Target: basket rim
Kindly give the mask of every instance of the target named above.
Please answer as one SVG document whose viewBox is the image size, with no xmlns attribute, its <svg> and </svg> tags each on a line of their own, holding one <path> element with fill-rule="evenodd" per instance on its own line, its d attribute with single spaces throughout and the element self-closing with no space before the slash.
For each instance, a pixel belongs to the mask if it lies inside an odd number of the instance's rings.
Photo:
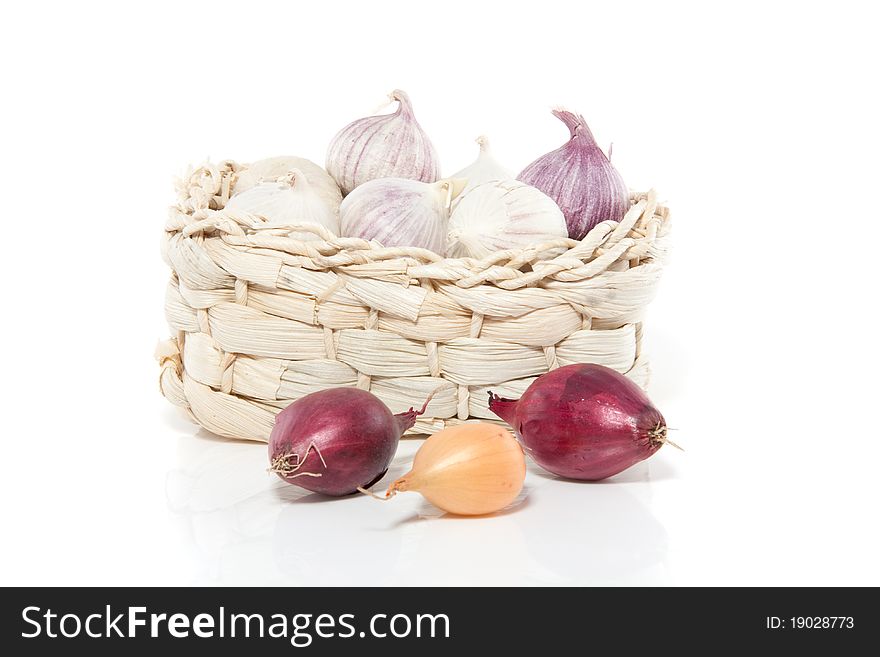
<svg viewBox="0 0 880 657">
<path fill-rule="evenodd" d="M 445 257 L 426 249 L 415 247 L 385 247 L 375 241 L 339 236 L 317 224 L 281 223 L 268 221 L 263 216 L 225 209 L 235 178 L 245 168 L 230 159 L 217 164 L 205 163 L 177 181 L 178 203 L 170 208 L 165 227 L 165 239 L 218 237 L 228 246 L 237 250 L 290 259 L 292 264 L 323 270 L 340 268 L 350 275 L 369 278 L 374 272 L 382 277 L 397 276 L 404 285 L 426 280 L 451 283 L 464 288 L 487 284 L 507 290 L 512 290 L 560 281 L 579 281 L 603 273 L 619 261 L 626 260 L 631 268 L 645 265 L 662 258 L 665 252 L 664 241 L 670 230 L 670 214 L 668 208 L 658 202 L 656 191 L 631 192 L 629 209 L 621 221 L 607 220 L 599 223 L 581 240 L 560 238 L 520 248 L 498 251 L 483 258 Z M 288 236 L 293 232 L 308 232 L 315 235 L 315 240 L 305 241 Z"/>
</svg>

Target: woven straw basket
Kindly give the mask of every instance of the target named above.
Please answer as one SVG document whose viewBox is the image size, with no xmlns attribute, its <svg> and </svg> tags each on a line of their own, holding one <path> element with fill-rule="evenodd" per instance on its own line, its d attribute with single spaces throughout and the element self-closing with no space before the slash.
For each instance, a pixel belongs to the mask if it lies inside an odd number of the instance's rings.
<svg viewBox="0 0 880 657">
<path fill-rule="evenodd" d="M 446 259 L 420 248 L 387 248 L 356 238 L 339 238 L 319 227 L 295 226 L 318 236 L 313 242 L 288 238 L 293 226 L 268 223 L 261 217 L 223 209 L 241 165 L 229 161 L 201 167 L 178 183 L 179 200 L 170 213 L 163 238 L 163 257 L 173 271 L 166 298 L 166 315 L 175 337 L 158 345 L 161 392 L 209 431 L 228 437 L 267 441 L 277 413 L 300 396 L 329 387 L 355 386 L 372 391 L 396 413 L 417 406 L 433 391 L 433 399 L 410 433 L 429 434 L 471 418 L 499 421 L 488 409 L 488 391 L 517 398 L 537 376 L 559 366 L 580 362 L 600 363 L 626 374 L 644 387 L 649 371 L 640 349 L 643 311 L 654 295 L 667 247 L 669 228 L 668 211 L 657 203 L 653 192 L 633 195 L 631 208 L 621 222 L 607 221 L 596 226 L 582 241 L 560 239 L 521 250 L 503 251 L 485 259 Z"/>
</svg>

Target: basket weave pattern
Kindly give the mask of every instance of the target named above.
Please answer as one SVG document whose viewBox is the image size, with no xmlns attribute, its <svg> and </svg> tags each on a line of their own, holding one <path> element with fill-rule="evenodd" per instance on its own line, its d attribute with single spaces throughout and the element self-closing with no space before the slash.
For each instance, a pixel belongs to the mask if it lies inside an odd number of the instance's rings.
<svg viewBox="0 0 880 657">
<path fill-rule="evenodd" d="M 273 224 L 257 216 L 223 209 L 241 165 L 228 161 L 198 168 L 178 184 L 179 200 L 170 212 L 163 239 L 163 257 L 173 271 L 166 293 L 166 315 L 175 337 L 160 344 L 157 354 L 161 365 L 160 384 L 163 394 L 208 430 L 224 436 L 266 441 L 276 413 L 300 396 L 329 387 L 355 386 L 372 391 L 396 413 L 421 404 L 432 391 L 433 399 L 410 433 L 431 433 L 471 418 L 498 420 L 488 409 L 488 391 L 518 397 L 539 374 L 575 362 L 597 362 L 624 373 L 645 386 L 649 370 L 640 349 L 642 313 L 654 294 L 667 248 L 669 225 L 667 209 L 658 205 L 653 192 L 633 196 L 631 209 L 620 222 L 606 221 L 596 226 L 582 241 L 559 239 L 525 249 L 498 252 L 485 259 L 446 259 L 420 248 L 385 248 L 358 238 L 339 238 L 320 227 Z M 287 236 L 294 229 L 315 233 L 315 241 L 299 241 Z"/>
</svg>

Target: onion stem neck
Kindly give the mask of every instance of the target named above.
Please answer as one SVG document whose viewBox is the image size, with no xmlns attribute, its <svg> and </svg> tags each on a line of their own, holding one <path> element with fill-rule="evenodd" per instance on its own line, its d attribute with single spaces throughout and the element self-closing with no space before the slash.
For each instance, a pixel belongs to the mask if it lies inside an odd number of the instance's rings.
<svg viewBox="0 0 880 657">
<path fill-rule="evenodd" d="M 390 500 L 393 494 L 390 495 L 386 492 L 385 496 L 378 495 L 370 490 L 364 488 L 359 486 L 356 490 L 368 496 L 380 501 L 386 501 Z"/>
<path fill-rule="evenodd" d="M 404 492 L 410 489 L 409 484 L 406 475 L 394 481 L 387 489 L 384 496 L 379 495 L 369 490 L 359 486 L 356 490 L 375 499 L 382 501 L 388 501 L 399 492 Z"/>
<path fill-rule="evenodd" d="M 489 390 L 489 402 L 488 406 L 490 411 L 494 413 L 511 426 L 514 427 L 516 406 L 518 401 L 501 397 Z"/>
<path fill-rule="evenodd" d="M 426 398 L 420 410 L 417 411 L 412 407 L 407 411 L 394 416 L 398 424 L 399 430 L 401 435 L 414 426 L 417 418 L 425 413 L 428 405 L 438 391 L 442 390 L 442 386 L 438 386 Z"/>
</svg>

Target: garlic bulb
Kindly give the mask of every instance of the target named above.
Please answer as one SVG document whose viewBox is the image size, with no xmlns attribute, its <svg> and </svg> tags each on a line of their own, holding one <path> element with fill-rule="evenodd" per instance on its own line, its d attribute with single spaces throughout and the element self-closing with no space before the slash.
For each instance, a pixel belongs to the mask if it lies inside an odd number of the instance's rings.
<svg viewBox="0 0 880 657">
<path fill-rule="evenodd" d="M 338 209 L 342 199 L 342 194 L 334 179 L 321 167 L 308 159 L 292 156 L 278 156 L 257 161 L 249 165 L 237 175 L 232 188 L 233 196 L 244 192 L 265 181 L 275 181 L 279 178 L 286 176 L 295 169 L 299 170 L 305 177 L 311 187 L 333 211 L 338 213 Z"/>
<path fill-rule="evenodd" d="M 566 110 L 554 110 L 553 114 L 570 129 L 570 140 L 561 147 L 539 158 L 524 169 L 516 178 L 543 191 L 557 203 L 565 216 L 571 238 L 581 240 L 598 223 L 605 220 L 620 221 L 630 206 L 628 190 L 622 178 L 599 147 L 583 117 Z"/>
<path fill-rule="evenodd" d="M 429 502 L 448 512 L 464 515 L 483 515 L 503 509 L 516 499 L 523 486 L 526 470 L 524 453 L 518 442 L 506 428 L 487 423 L 468 423 L 445 429 L 428 437 L 416 453 L 411 471 L 394 481 L 387 490 L 385 500 L 399 492 L 414 491 L 421 493 Z"/>
<path fill-rule="evenodd" d="M 239 211 L 261 216 L 270 222 L 285 225 L 301 223 L 313 223 L 324 227 L 339 236 L 339 219 L 337 213 L 331 208 L 299 169 L 294 169 L 285 176 L 275 181 L 264 181 L 251 188 L 232 197 L 226 205 L 226 209 Z M 289 235 L 295 239 L 306 240 L 321 239 L 316 235 L 306 231 L 294 231 Z"/>
<path fill-rule="evenodd" d="M 479 155 L 473 163 L 453 175 L 454 178 L 463 178 L 468 181 L 463 194 L 472 188 L 485 182 L 510 179 L 514 177 L 513 173 L 495 160 L 490 151 L 488 137 L 480 136 L 475 140 L 480 147 Z"/>
<path fill-rule="evenodd" d="M 445 246 L 450 208 L 453 200 L 461 193 L 466 181 L 459 179 L 446 179 L 431 183 L 427 183 L 400 178 L 380 178 L 366 183 L 358 187 L 342 201 L 340 211 L 341 235 L 379 241 L 384 247 L 401 247 L 410 246 L 430 249 L 442 255 Z"/>
<path fill-rule="evenodd" d="M 346 195 L 361 184 L 378 178 L 393 177 L 410 179 L 425 182 L 435 182 L 439 177 L 439 161 L 433 145 L 415 118 L 409 98 L 403 91 L 395 90 L 390 95 L 391 100 L 399 102 L 397 110 L 392 113 L 358 119 L 345 127 L 333 138 L 328 149 L 326 167 Z"/>
<path fill-rule="evenodd" d="M 539 190 L 516 180 L 484 182 L 463 193 L 458 199 L 451 213 L 446 253 L 450 257 L 467 257 L 482 258 L 496 251 L 513 248 L 523 248 L 530 245 L 569 236 L 564 216 L 553 200 Z"/>
</svg>

